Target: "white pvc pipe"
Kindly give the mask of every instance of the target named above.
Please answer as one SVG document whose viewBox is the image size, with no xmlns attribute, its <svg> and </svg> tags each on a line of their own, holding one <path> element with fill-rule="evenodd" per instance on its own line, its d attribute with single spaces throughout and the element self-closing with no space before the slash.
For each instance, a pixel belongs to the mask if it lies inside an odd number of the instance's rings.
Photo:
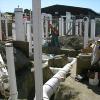
<svg viewBox="0 0 100 100">
<path fill-rule="evenodd" d="M 15 8 L 15 29 L 16 33 L 15 31 L 16 35 L 16 40 L 19 41 L 25 41 L 25 34 L 23 22 L 23 9 L 21 8 Z"/>
<path fill-rule="evenodd" d="M 58 68 L 50 67 L 50 69 L 53 73 L 54 74 L 55 74 L 60 70 L 63 68 Z"/>
<path fill-rule="evenodd" d="M 42 27 L 41 22 L 41 0 L 32 0 L 32 13 L 33 17 L 32 15 L 33 23 L 33 29 L 34 43 L 34 63 L 35 77 L 35 91 L 36 95 L 35 99 L 38 100 L 42 100 L 43 96 L 43 81 L 42 66 L 42 32 L 41 34 L 42 30 L 41 25 Z"/>
<path fill-rule="evenodd" d="M 1 22 L 1 11 L 0 13 L 0 40 L 2 40 L 2 33 Z"/>
<path fill-rule="evenodd" d="M 95 20 L 93 18 L 91 21 L 91 35 L 90 35 L 92 40 L 95 40 L 95 26 L 96 28 Z"/>
<path fill-rule="evenodd" d="M 77 59 L 75 58 L 69 60 L 72 60 L 72 62 L 67 64 L 56 74 L 43 85 L 43 100 L 49 100 L 50 98 L 57 89 L 61 81 L 63 81 L 66 76 L 67 73 L 68 75 L 68 71 L 69 72 L 71 68 L 76 66 Z"/>
<path fill-rule="evenodd" d="M 10 96 L 11 100 L 17 100 L 18 93 L 17 90 L 16 80 L 15 69 L 14 58 L 13 45 L 11 43 L 7 43 L 6 46 L 6 56 L 7 60 L 8 72 L 9 79 L 10 89 Z"/>
</svg>

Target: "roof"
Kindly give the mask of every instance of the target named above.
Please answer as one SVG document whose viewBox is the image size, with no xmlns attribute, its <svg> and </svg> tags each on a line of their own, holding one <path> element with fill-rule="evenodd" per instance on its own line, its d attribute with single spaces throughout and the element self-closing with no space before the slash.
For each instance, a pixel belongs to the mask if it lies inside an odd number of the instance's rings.
<svg viewBox="0 0 100 100">
<path fill-rule="evenodd" d="M 96 17 L 100 17 L 100 14 L 97 13 L 91 9 L 87 8 L 77 7 L 72 6 L 60 5 L 54 5 L 46 7 L 45 7 L 41 9 L 42 14 L 43 13 L 48 13 L 53 15 L 51 16 L 57 16 L 66 15 L 66 12 L 71 12 L 72 15 L 79 16 L 89 16 Z"/>
</svg>

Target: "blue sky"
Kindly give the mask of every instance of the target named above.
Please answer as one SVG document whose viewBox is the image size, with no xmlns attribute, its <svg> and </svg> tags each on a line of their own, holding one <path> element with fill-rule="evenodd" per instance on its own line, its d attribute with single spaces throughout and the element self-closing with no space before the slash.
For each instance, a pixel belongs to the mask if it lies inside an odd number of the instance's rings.
<svg viewBox="0 0 100 100">
<path fill-rule="evenodd" d="M 41 7 L 46 7 L 51 5 L 58 4 L 72 6 L 81 7 L 90 8 L 94 10 L 95 11 L 100 13 L 100 0 L 41 0 Z M 3 12 L 11 11 L 12 13 L 14 10 L 14 8 L 18 7 L 18 5 L 23 8 L 26 8 L 31 9 L 32 7 L 31 8 L 32 3 L 31 5 L 32 0 L 0 0 L 0 11 Z"/>
</svg>

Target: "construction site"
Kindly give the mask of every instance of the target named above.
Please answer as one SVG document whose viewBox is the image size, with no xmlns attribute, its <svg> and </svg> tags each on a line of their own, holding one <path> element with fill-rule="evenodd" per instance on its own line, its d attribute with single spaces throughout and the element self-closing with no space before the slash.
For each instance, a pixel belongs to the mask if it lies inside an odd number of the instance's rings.
<svg viewBox="0 0 100 100">
<path fill-rule="evenodd" d="M 32 0 L 32 10 L 30 10 L 28 14 L 24 12 L 23 8 L 18 7 L 14 9 L 14 13 L 9 15 L 8 13 L 4 13 L 0 12 L 0 100 L 100 100 L 100 15 L 94 11 L 90 9 L 86 8 L 75 7 L 62 5 L 55 5 L 43 8 L 41 6 L 40 0 Z"/>
</svg>

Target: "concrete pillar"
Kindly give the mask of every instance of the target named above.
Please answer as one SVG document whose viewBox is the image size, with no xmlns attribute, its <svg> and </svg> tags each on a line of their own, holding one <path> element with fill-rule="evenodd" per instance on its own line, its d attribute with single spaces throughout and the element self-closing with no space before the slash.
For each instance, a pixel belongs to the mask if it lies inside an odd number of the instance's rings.
<svg viewBox="0 0 100 100">
<path fill-rule="evenodd" d="M 46 13 L 45 18 L 45 33 L 47 39 L 48 37 L 48 17 Z"/>
<path fill-rule="evenodd" d="M 82 36 L 82 19 L 79 19 L 79 35 Z"/>
<path fill-rule="evenodd" d="M 15 69 L 14 58 L 13 45 L 11 43 L 7 43 L 6 46 L 6 56 L 7 60 L 8 72 L 9 79 L 10 89 L 10 96 L 11 100 L 17 100 L 17 95 L 18 97 L 17 89 L 16 80 Z"/>
<path fill-rule="evenodd" d="M 59 18 L 59 36 L 62 36 L 61 25 L 62 25 L 61 20 L 61 18 Z"/>
<path fill-rule="evenodd" d="M 68 35 L 70 35 L 70 29 L 71 27 L 70 26 L 71 14 L 70 12 L 66 12 L 66 34 Z M 68 33 L 69 34 L 67 34 L 67 33 Z"/>
<path fill-rule="evenodd" d="M 5 19 L 5 23 L 6 35 L 6 39 L 8 39 L 8 21 L 6 16 Z"/>
<path fill-rule="evenodd" d="M 51 26 L 52 24 L 52 15 L 50 14 L 48 14 L 48 16 Z M 51 33 L 51 27 L 50 29 L 50 35 Z"/>
<path fill-rule="evenodd" d="M 43 98 L 43 81 L 42 66 L 42 40 L 41 25 L 41 0 L 32 0 L 32 13 L 33 17 L 32 15 L 33 23 L 33 28 L 34 42 L 34 63 L 35 77 L 35 90 L 36 96 L 35 100 L 42 100 Z"/>
<path fill-rule="evenodd" d="M 62 23 L 61 28 L 61 33 L 63 37 L 64 35 L 64 20 L 62 16 L 61 19 L 61 25 Z"/>
<path fill-rule="evenodd" d="M 41 17 L 41 21 L 42 33 L 42 37 L 44 40 L 44 14 L 42 14 Z"/>
<path fill-rule="evenodd" d="M 23 18 L 23 9 L 21 8 L 15 8 L 15 26 L 16 36 L 16 40 L 19 41 L 25 41 L 25 35 L 24 31 Z"/>
<path fill-rule="evenodd" d="M 2 40 L 2 32 L 1 21 L 1 11 L 0 13 L 0 40 Z"/>
<path fill-rule="evenodd" d="M 88 17 L 86 17 L 82 20 L 84 20 L 84 47 L 85 49 L 88 45 L 88 33 L 89 25 L 89 21 Z"/>
<path fill-rule="evenodd" d="M 73 25 L 72 26 L 73 21 L 74 20 L 70 19 L 70 26 L 71 30 L 70 31 L 70 35 L 74 34 L 72 33 Z"/>
<path fill-rule="evenodd" d="M 91 21 L 91 35 L 90 35 L 92 40 L 96 39 L 95 38 L 95 26 L 96 28 L 95 20 L 93 18 Z"/>
<path fill-rule="evenodd" d="M 78 20 L 76 20 L 75 25 L 75 35 L 78 36 L 79 35 L 78 30 L 79 29 L 78 24 Z"/>
<path fill-rule="evenodd" d="M 26 26 L 27 30 L 26 28 L 27 38 L 27 42 L 29 42 L 29 56 L 33 55 L 32 54 L 32 39 L 31 26 L 31 22 L 29 21 L 26 22 Z"/>
<path fill-rule="evenodd" d="M 25 39 L 27 39 L 27 15 L 23 20 L 23 25 L 24 29 Z"/>
<path fill-rule="evenodd" d="M 12 36 L 13 40 L 16 40 L 16 36 L 15 27 L 15 23 L 12 23 Z"/>
</svg>

